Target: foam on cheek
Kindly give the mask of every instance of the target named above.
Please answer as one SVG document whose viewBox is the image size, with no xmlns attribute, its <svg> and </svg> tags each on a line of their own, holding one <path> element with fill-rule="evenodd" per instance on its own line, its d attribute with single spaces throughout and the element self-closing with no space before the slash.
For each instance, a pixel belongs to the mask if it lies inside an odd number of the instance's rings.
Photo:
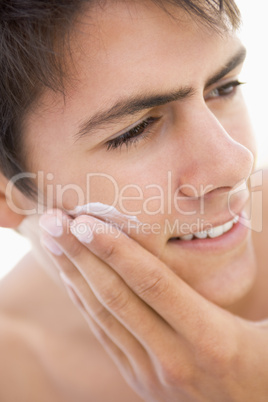
<svg viewBox="0 0 268 402">
<path fill-rule="evenodd" d="M 97 202 L 95 203 L 89 203 L 81 206 L 77 206 L 74 210 L 73 215 L 77 216 L 85 214 L 91 215 L 102 219 L 108 222 L 119 223 L 123 223 L 131 221 L 131 223 L 139 225 L 140 223 L 136 216 L 127 215 L 123 214 L 116 209 L 112 206 Z"/>
</svg>

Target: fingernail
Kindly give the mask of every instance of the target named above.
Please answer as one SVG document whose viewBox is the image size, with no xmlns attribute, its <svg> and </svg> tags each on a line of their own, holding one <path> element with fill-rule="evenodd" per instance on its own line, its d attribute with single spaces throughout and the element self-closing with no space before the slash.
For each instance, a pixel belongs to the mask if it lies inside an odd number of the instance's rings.
<svg viewBox="0 0 268 402">
<path fill-rule="evenodd" d="M 40 219 L 39 220 L 39 224 L 41 228 L 48 232 L 51 236 L 56 237 L 60 237 L 63 233 L 63 229 L 62 224 L 58 216 L 54 215 L 42 215 Z"/>
<path fill-rule="evenodd" d="M 71 225 L 70 228 L 71 233 L 81 242 L 89 244 L 93 239 L 93 233 L 92 226 L 93 228 L 92 222 L 87 221 L 79 222 L 79 220 L 74 220 Z"/>
<path fill-rule="evenodd" d="M 53 254 L 57 256 L 59 256 L 63 254 L 63 252 L 62 251 L 54 241 L 54 240 L 47 236 L 43 236 L 41 239 L 41 241 L 48 250 Z"/>
</svg>

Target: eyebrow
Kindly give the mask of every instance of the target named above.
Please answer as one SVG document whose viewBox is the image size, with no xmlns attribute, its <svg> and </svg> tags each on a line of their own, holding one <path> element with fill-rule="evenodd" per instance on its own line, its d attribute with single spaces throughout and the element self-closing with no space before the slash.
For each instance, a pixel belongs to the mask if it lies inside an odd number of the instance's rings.
<svg viewBox="0 0 268 402">
<path fill-rule="evenodd" d="M 245 61 L 246 56 L 247 52 L 245 47 L 241 46 L 235 55 L 217 72 L 210 78 L 206 81 L 205 88 L 206 88 L 214 84 L 224 77 L 230 72 Z"/>
<path fill-rule="evenodd" d="M 176 91 L 162 94 L 140 95 L 119 100 L 112 106 L 106 110 L 97 112 L 97 113 L 84 121 L 80 124 L 78 132 L 74 135 L 75 141 L 79 140 L 87 135 L 95 129 L 110 123 L 110 124 L 116 122 L 124 117 L 131 115 L 134 115 L 141 111 L 160 106 L 162 106 L 175 101 L 181 101 L 193 95 L 195 91 L 192 87 L 186 86 L 188 87 L 180 88 Z M 218 71 L 206 81 L 205 88 L 206 88 L 216 83 L 239 65 L 243 63 L 246 57 L 246 49 L 242 46 L 234 56 Z"/>
<path fill-rule="evenodd" d="M 89 133 L 92 130 L 109 123 L 115 122 L 124 117 L 135 114 L 144 110 L 160 106 L 176 101 L 185 99 L 189 96 L 194 92 L 192 88 L 187 87 L 171 93 L 158 95 L 138 96 L 134 98 L 129 98 L 126 100 L 120 100 L 113 106 L 109 109 L 105 111 L 101 112 L 97 112 L 94 116 L 82 123 L 78 132 L 75 136 L 76 140 L 77 140 Z"/>
</svg>

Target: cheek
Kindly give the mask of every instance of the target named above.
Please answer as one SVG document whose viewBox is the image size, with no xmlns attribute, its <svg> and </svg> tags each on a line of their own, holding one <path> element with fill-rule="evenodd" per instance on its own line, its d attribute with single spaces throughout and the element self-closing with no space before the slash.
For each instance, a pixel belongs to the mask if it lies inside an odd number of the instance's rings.
<svg viewBox="0 0 268 402">
<path fill-rule="evenodd" d="M 175 250 L 169 244 L 166 248 L 161 258 L 179 277 L 203 296 L 209 300 L 223 307 L 226 307 L 234 303 L 246 294 L 252 286 L 256 276 L 256 264 L 254 251 L 251 240 L 249 239 L 238 251 L 219 256 L 218 255 L 190 254 L 181 250 Z"/>
<path fill-rule="evenodd" d="M 168 196 L 171 192 L 169 185 L 169 180 L 168 171 L 164 162 L 159 160 L 164 157 L 158 158 L 156 153 L 154 160 L 150 160 L 150 156 L 142 159 L 136 165 L 129 163 L 125 170 L 121 172 L 114 166 L 109 175 L 101 177 L 101 173 L 92 178 L 91 185 L 91 193 L 90 202 L 103 202 L 101 203 L 112 205 L 125 215 L 129 215 L 136 216 L 142 224 L 138 226 L 130 224 L 125 226 L 125 229 L 130 236 L 153 254 L 158 256 L 162 254 L 162 250 L 166 244 L 165 223 L 168 217 Z M 159 169 L 160 165 L 163 168 Z"/>
</svg>

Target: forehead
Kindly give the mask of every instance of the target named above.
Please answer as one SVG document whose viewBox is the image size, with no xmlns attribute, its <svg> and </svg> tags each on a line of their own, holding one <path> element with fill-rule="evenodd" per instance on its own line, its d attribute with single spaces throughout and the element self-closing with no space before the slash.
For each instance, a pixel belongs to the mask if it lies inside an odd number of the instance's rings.
<svg viewBox="0 0 268 402">
<path fill-rule="evenodd" d="M 169 79 L 180 70 L 185 81 L 192 79 L 194 72 L 198 71 L 202 59 L 204 75 L 211 69 L 211 59 L 216 65 L 225 54 L 231 42 L 234 49 L 235 45 L 233 34 L 227 32 L 223 35 L 216 34 L 211 28 L 206 27 L 178 7 L 173 7 L 169 10 L 170 14 L 151 2 L 130 2 L 107 2 L 105 7 L 101 8 L 96 6 L 80 17 L 74 29 L 71 44 L 76 88 L 81 89 L 86 81 L 90 86 L 92 93 L 107 96 L 107 89 L 113 90 L 119 95 L 118 91 L 130 91 L 151 89 L 155 84 L 161 85 L 161 80 L 168 86 Z M 228 52 L 232 54 L 232 49 Z"/>
<path fill-rule="evenodd" d="M 76 123 L 82 120 L 86 116 L 97 112 L 105 106 L 109 106 L 124 97 L 155 92 L 166 92 L 173 91 L 181 86 L 195 87 L 204 82 L 210 75 L 223 66 L 239 46 L 239 42 L 231 31 L 220 35 L 210 28 L 206 27 L 187 14 L 178 7 L 174 7 L 167 12 L 152 2 L 141 1 L 133 2 L 117 1 L 119 2 L 107 2 L 103 8 L 96 6 L 86 10 L 84 14 L 79 16 L 71 34 L 70 44 L 71 56 L 69 66 L 71 73 L 71 78 L 66 88 L 66 96 L 64 100 L 61 94 L 47 92 L 37 108 L 42 120 L 37 123 L 49 129 L 46 125 L 51 125 L 64 115 L 64 124 L 70 129 L 77 130 Z"/>
</svg>

